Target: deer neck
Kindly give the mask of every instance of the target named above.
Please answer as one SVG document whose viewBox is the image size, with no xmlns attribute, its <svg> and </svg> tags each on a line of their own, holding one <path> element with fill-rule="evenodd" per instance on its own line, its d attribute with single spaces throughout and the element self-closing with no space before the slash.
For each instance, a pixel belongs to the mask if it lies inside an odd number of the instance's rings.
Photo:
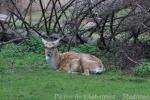
<svg viewBox="0 0 150 100">
<path fill-rule="evenodd" d="M 60 57 L 61 54 L 59 53 L 57 49 L 53 50 L 52 54 L 50 56 L 49 53 L 48 49 L 45 50 L 45 55 L 47 63 L 54 69 L 58 69 L 58 68 Z"/>
</svg>

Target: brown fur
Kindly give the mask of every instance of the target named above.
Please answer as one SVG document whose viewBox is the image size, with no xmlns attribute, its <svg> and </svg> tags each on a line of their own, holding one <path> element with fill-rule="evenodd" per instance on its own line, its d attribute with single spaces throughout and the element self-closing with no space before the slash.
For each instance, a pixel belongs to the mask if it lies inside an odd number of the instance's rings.
<svg viewBox="0 0 150 100">
<path fill-rule="evenodd" d="M 75 72 L 82 72 L 86 75 L 88 75 L 91 73 L 89 72 L 93 70 L 91 69 L 95 69 L 97 67 L 104 67 L 101 61 L 101 60 L 96 57 L 92 55 L 81 53 L 69 52 L 67 52 L 62 54 L 58 57 L 60 58 L 59 61 L 58 67 L 59 66 L 58 70 L 62 71 Z"/>
</svg>

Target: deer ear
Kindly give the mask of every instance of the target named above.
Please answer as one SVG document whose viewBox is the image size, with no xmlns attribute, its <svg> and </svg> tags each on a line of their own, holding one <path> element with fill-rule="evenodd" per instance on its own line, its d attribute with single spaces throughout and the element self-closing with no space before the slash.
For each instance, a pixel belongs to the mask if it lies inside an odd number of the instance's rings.
<svg viewBox="0 0 150 100">
<path fill-rule="evenodd" d="M 43 45 L 44 44 L 45 44 L 49 41 L 46 41 L 46 40 L 42 38 Z"/>
<path fill-rule="evenodd" d="M 52 43 L 56 44 L 54 45 L 57 46 L 58 46 L 61 39 L 60 38 L 58 39 Z"/>
</svg>

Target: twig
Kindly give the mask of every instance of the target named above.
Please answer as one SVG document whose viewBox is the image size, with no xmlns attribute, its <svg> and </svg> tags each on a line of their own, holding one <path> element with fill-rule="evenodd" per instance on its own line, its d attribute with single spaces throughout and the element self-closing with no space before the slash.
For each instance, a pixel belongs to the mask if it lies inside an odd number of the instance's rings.
<svg viewBox="0 0 150 100">
<path fill-rule="evenodd" d="M 27 39 L 27 37 L 25 38 L 19 38 L 13 39 L 9 41 L 0 43 L 0 46 L 8 44 L 13 42 L 22 40 Z"/>
<path fill-rule="evenodd" d="M 125 51 L 122 51 L 125 55 L 127 58 L 127 59 L 136 64 L 140 65 L 140 63 L 134 60 L 130 57 L 128 55 Z"/>
</svg>

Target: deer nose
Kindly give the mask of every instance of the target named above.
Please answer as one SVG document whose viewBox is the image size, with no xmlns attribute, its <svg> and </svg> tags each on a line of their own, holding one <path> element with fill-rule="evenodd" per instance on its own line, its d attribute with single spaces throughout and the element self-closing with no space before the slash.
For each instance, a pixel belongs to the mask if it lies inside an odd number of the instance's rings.
<svg viewBox="0 0 150 100">
<path fill-rule="evenodd" d="M 52 54 L 48 54 L 46 55 L 50 57 L 51 55 Z"/>
</svg>

